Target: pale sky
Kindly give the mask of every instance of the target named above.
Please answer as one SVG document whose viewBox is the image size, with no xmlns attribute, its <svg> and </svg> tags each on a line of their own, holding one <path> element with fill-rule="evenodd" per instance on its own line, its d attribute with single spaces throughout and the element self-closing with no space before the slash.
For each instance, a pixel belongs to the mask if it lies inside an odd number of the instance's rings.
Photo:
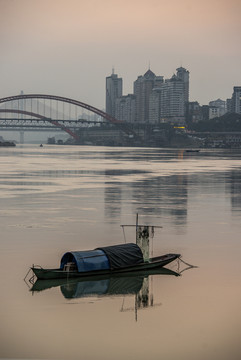
<svg viewBox="0 0 241 360">
<path fill-rule="evenodd" d="M 133 83 L 139 75 L 143 75 L 150 67 L 155 74 L 170 78 L 179 66 L 183 66 L 190 71 L 190 101 L 196 100 L 202 105 L 218 98 L 225 100 L 232 95 L 233 86 L 241 86 L 241 0 L 89 0 L 0 0 L 0 20 L 1 76 L 0 97 L 16 95 L 22 90 L 26 93 L 39 93 L 65 96 L 84 102 L 101 109 L 105 107 L 105 77 L 110 75 L 113 67 L 118 75 L 123 78 L 124 94 L 133 93 Z"/>
</svg>

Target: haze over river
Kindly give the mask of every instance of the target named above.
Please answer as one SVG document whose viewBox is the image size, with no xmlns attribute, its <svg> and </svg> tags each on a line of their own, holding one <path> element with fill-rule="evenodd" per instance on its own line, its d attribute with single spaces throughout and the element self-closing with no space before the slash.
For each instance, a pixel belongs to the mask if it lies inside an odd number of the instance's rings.
<svg viewBox="0 0 241 360">
<path fill-rule="evenodd" d="M 241 358 L 241 200 L 241 153 L 234 150 L 212 150 L 204 149 L 199 153 L 189 153 L 176 149 L 124 148 L 72 146 L 55 146 L 19 145 L 14 148 L 0 148 L 0 223 L 1 229 L 0 252 L 0 359 L 48 359 L 119 360 L 123 359 L 208 360 L 235 360 Z M 31 292 L 31 283 L 23 279 L 32 263 L 47 267 L 58 267 L 62 253 L 71 250 L 85 250 L 108 245 L 135 241 L 134 228 L 126 228 L 124 234 L 120 224 L 135 224 L 136 212 L 140 223 L 164 227 L 155 231 L 151 251 L 156 255 L 172 252 L 181 254 L 183 260 L 199 267 L 183 271 L 179 277 L 172 273 L 138 276 L 85 283 L 71 283 Z M 185 264 L 176 261 L 167 267 L 177 274 L 186 268 Z"/>
</svg>

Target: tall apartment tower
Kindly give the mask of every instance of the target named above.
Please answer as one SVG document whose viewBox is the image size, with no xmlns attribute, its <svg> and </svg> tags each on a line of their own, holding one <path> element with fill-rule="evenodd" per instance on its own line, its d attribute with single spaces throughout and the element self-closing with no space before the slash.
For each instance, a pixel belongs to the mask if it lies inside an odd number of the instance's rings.
<svg viewBox="0 0 241 360">
<path fill-rule="evenodd" d="M 161 112 L 160 114 L 162 119 L 167 119 L 172 122 L 177 122 L 181 123 L 184 122 L 185 109 L 184 102 L 185 95 L 183 89 L 183 82 L 177 75 L 173 75 L 171 79 L 167 79 L 163 85 L 161 89 L 162 90 L 161 95 Z"/>
<path fill-rule="evenodd" d="M 232 102 L 232 112 L 234 112 L 240 114 L 241 114 L 241 86 L 235 86 L 233 87 Z"/>
<path fill-rule="evenodd" d="M 134 94 L 136 97 L 136 121 L 139 122 L 144 123 L 148 123 L 149 121 L 149 101 L 151 93 L 153 88 L 161 85 L 163 81 L 163 77 L 161 76 L 156 76 L 150 69 L 142 76 L 138 76 L 137 80 L 134 83 Z"/>
<path fill-rule="evenodd" d="M 182 80 L 183 84 L 184 102 L 187 103 L 189 102 L 189 71 L 182 67 L 180 67 L 176 69 L 177 73 L 176 74 L 179 79 Z"/>
<path fill-rule="evenodd" d="M 112 116 L 115 117 L 115 105 L 116 99 L 122 96 L 122 78 L 118 78 L 118 74 L 114 74 L 114 70 L 113 68 L 111 76 L 106 77 L 106 113 L 107 113 Z"/>
<path fill-rule="evenodd" d="M 128 95 L 120 97 L 117 99 L 115 105 L 116 105 L 115 110 L 115 118 L 129 123 L 134 123 L 136 119 L 136 100 L 135 95 L 132 94 L 128 94 Z"/>
</svg>

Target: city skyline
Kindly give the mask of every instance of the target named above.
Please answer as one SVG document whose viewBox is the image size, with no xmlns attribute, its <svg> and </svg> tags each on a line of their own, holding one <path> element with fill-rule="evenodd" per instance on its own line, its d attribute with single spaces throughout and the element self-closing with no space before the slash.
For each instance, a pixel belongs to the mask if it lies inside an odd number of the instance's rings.
<svg viewBox="0 0 241 360">
<path fill-rule="evenodd" d="M 123 78 L 123 94 L 133 93 L 133 83 L 139 74 L 143 74 L 150 68 L 156 74 L 160 74 L 169 79 L 178 67 L 184 67 L 190 71 L 190 101 L 197 101 L 202 105 L 219 98 L 226 100 L 231 97 L 234 86 L 240 86 L 241 80 L 240 64 L 241 60 L 241 52 L 239 36 L 241 29 L 239 18 L 241 3 L 237 0 L 202 1 L 188 0 L 181 1 L 173 0 L 168 2 L 161 0 L 139 1 L 87 0 L 44 0 L 40 2 L 27 0 L 0 0 L 1 89 L 0 97 L 18 95 L 22 90 L 26 93 L 40 93 L 53 94 L 73 98 L 100 108 L 105 108 L 105 77 L 111 74 L 112 68 Z"/>
</svg>

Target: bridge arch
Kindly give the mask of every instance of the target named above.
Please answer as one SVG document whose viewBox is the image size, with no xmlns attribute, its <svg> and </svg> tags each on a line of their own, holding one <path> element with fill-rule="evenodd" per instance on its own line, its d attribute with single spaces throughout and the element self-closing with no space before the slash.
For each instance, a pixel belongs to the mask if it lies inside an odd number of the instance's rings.
<svg viewBox="0 0 241 360">
<path fill-rule="evenodd" d="M 123 124 L 123 121 L 115 119 L 115 118 L 103 111 L 97 108 L 77 100 L 72 99 L 65 97 L 53 95 L 39 94 L 21 94 L 19 95 L 11 96 L 3 98 L 0 99 L 0 104 L 2 103 L 19 100 L 26 99 L 43 99 L 59 101 L 75 105 L 90 111 L 104 118 L 111 123 L 116 124 Z"/>
<path fill-rule="evenodd" d="M 65 126 L 61 124 L 57 121 L 55 120 L 51 120 L 51 119 L 39 114 L 32 112 L 23 110 L 13 109 L 0 109 L 0 113 L 14 113 L 26 115 L 35 117 L 35 118 L 46 121 L 61 129 L 66 132 L 76 140 L 79 140 L 79 136 L 75 133 Z"/>
</svg>

